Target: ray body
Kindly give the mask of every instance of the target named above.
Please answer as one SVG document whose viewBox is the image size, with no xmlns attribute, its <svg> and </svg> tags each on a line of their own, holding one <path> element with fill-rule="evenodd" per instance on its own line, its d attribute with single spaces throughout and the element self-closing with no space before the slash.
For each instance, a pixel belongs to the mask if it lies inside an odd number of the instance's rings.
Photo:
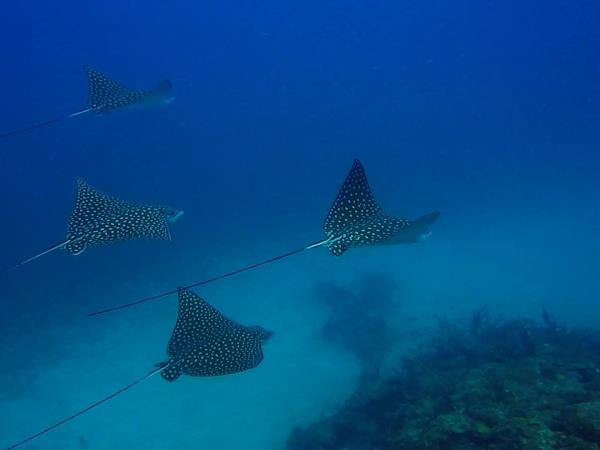
<svg viewBox="0 0 600 450">
<path fill-rule="evenodd" d="M 171 234 L 169 224 L 172 217 L 178 213 L 171 208 L 149 205 L 141 205 L 125 201 L 98 191 L 82 180 L 77 179 L 77 198 L 69 221 L 67 239 L 69 243 L 64 247 L 71 255 L 77 255 L 83 252 L 87 247 L 105 245 L 120 241 L 142 239 L 171 241 Z"/>
<path fill-rule="evenodd" d="M 72 255 L 79 255 L 89 247 L 106 245 L 121 241 L 142 239 L 153 240 L 171 240 L 170 224 L 176 221 L 184 212 L 169 207 L 146 205 L 142 205 L 122 200 L 104 193 L 95 189 L 82 180 L 78 178 L 76 201 L 69 221 L 66 239 L 52 246 L 38 254 L 0 271 L 0 275 L 10 270 L 28 263 L 55 250 L 64 249 Z"/>
<path fill-rule="evenodd" d="M 119 83 L 91 66 L 85 67 L 87 77 L 89 94 L 89 103 L 87 107 L 76 111 L 67 115 L 48 120 L 2 134 L 0 134 L 0 139 L 47 126 L 69 118 L 73 118 L 90 113 L 101 115 L 120 109 L 131 108 L 144 108 L 159 105 L 165 105 L 173 102 L 172 89 L 172 83 L 168 80 L 161 81 L 155 88 L 147 90 L 131 90 L 124 87 Z"/>
<path fill-rule="evenodd" d="M 412 221 L 406 218 L 397 217 L 386 214 L 376 200 L 369 185 L 367 177 L 363 166 L 359 160 L 355 160 L 324 222 L 323 231 L 330 241 L 325 244 L 333 255 L 340 256 L 350 248 L 375 245 L 389 245 L 422 241 L 421 234 L 426 233 L 428 228 L 438 217 L 440 213 L 435 212 L 428 215 L 430 221 L 425 227 L 425 220 Z"/>
<path fill-rule="evenodd" d="M 225 316 L 193 292 L 181 287 L 178 292 L 179 306 L 178 317 L 167 348 L 169 363 L 160 373 L 167 381 L 173 381 L 183 374 L 199 377 L 226 375 L 245 371 L 255 367 L 263 360 L 262 343 L 270 337 L 271 333 L 258 326 L 247 326 L 241 325 Z"/>
<path fill-rule="evenodd" d="M 119 109 L 135 107 L 143 107 L 170 103 L 173 99 L 172 94 L 172 85 L 170 81 L 166 80 L 161 81 L 154 89 L 148 90 L 131 90 L 124 87 L 119 83 L 91 66 L 86 66 L 89 90 L 89 107 L 93 113 L 100 114 L 104 114 L 112 112 Z"/>
<path fill-rule="evenodd" d="M 155 369 L 107 396 L 93 403 L 79 411 L 32 435 L 8 447 L 9 450 L 19 447 L 38 438 L 110 400 L 156 374 L 160 373 L 164 379 L 170 382 L 184 374 L 196 377 L 205 377 L 225 375 L 242 372 L 256 367 L 263 359 L 262 344 L 271 337 L 272 333 L 259 326 L 244 326 L 225 316 L 196 294 L 181 287 L 178 291 L 179 305 L 176 323 L 167 347 L 168 361 L 157 364 Z"/>
<path fill-rule="evenodd" d="M 323 226 L 325 238 L 291 251 L 233 271 L 188 285 L 185 288 L 192 288 L 200 286 L 275 262 L 310 249 L 326 246 L 333 255 L 340 256 L 349 249 L 357 247 L 402 244 L 420 242 L 428 236 L 429 226 L 439 218 L 439 212 L 434 212 L 414 221 L 386 214 L 376 200 L 370 188 L 364 168 L 359 160 L 355 160 L 352 167 L 340 189 L 325 219 Z M 170 290 L 156 295 L 91 313 L 88 316 L 99 315 L 127 308 L 178 293 L 178 290 Z"/>
</svg>

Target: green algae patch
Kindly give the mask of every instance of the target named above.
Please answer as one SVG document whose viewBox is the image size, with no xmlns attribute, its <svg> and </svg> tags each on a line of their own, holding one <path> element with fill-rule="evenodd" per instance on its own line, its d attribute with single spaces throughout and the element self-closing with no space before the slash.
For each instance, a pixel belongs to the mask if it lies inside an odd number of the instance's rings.
<svg viewBox="0 0 600 450">
<path fill-rule="evenodd" d="M 287 448 L 291 450 L 373 450 L 377 449 L 512 450 L 600 450 L 600 331 L 575 329 L 569 330 L 548 320 L 539 324 L 529 320 L 500 321 L 491 319 L 479 310 L 468 324 L 460 326 L 443 321 L 426 345 L 421 345 L 419 352 L 403 359 L 394 374 L 364 380 L 355 393 L 337 412 L 306 427 L 297 429 L 289 436 Z"/>
</svg>

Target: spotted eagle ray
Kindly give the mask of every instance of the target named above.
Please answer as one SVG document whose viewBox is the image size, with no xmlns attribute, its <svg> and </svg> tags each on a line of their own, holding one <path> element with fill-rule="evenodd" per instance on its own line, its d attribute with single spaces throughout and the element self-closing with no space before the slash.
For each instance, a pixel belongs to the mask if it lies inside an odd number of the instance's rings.
<svg viewBox="0 0 600 450">
<path fill-rule="evenodd" d="M 135 204 L 108 195 L 95 189 L 82 180 L 78 178 L 76 201 L 69 221 L 66 239 L 33 256 L 0 271 L 0 275 L 8 271 L 33 261 L 42 256 L 59 249 L 65 249 L 70 255 L 80 255 L 87 247 L 106 245 L 118 241 L 141 239 L 164 240 L 171 241 L 170 223 L 174 223 L 184 212 L 169 207 Z"/>
<path fill-rule="evenodd" d="M 388 245 L 421 242 L 432 234 L 427 230 L 439 216 L 439 212 L 433 212 L 414 220 L 396 217 L 386 214 L 376 200 L 372 192 L 362 163 L 356 159 L 326 217 L 323 225 L 324 239 L 289 252 L 224 274 L 188 285 L 187 288 L 193 288 L 241 273 L 299 253 L 311 249 L 324 246 L 335 256 L 340 256 L 351 248 L 378 245 Z M 175 294 L 178 290 L 171 290 L 156 295 L 88 314 L 88 316 L 95 316 L 123 309 Z"/>
<path fill-rule="evenodd" d="M 85 66 L 87 76 L 89 93 L 89 102 L 87 107 L 67 115 L 52 119 L 2 134 L 0 134 L 0 139 L 46 126 L 67 119 L 90 113 L 100 115 L 128 107 L 142 107 L 168 104 L 173 101 L 172 92 L 172 83 L 168 80 L 163 80 L 151 90 L 131 90 L 126 88 L 106 75 L 91 66 Z"/>
<path fill-rule="evenodd" d="M 159 372 L 165 381 L 173 382 L 183 374 L 195 377 L 204 377 L 228 375 L 249 370 L 259 365 L 263 359 L 262 344 L 272 336 L 272 332 L 258 326 L 244 326 L 225 316 L 199 296 L 185 288 L 178 288 L 179 307 L 176 322 L 167 346 L 167 360 L 155 365 L 156 367 L 145 375 L 104 398 L 7 448 L 14 449 L 53 430 L 113 398 Z"/>
</svg>

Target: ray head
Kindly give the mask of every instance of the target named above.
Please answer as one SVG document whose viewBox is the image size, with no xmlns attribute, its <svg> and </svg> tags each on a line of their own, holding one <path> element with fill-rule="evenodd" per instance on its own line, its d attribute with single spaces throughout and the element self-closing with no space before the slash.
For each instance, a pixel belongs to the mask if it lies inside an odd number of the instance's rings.
<svg viewBox="0 0 600 450">
<path fill-rule="evenodd" d="M 171 81 L 165 79 L 158 83 L 152 92 L 156 99 L 158 104 L 165 105 L 172 103 L 176 99 L 173 95 L 173 85 Z"/>
<path fill-rule="evenodd" d="M 174 223 L 178 221 L 182 216 L 185 212 L 183 210 L 179 210 L 169 207 L 165 207 L 164 209 L 166 218 L 169 223 Z"/>
<path fill-rule="evenodd" d="M 173 381 L 183 374 L 199 377 L 218 376 L 242 372 L 257 366 L 263 360 L 262 344 L 272 336 L 271 332 L 259 326 L 244 326 L 227 317 L 196 294 L 187 289 L 181 288 L 177 291 L 179 305 L 176 322 L 167 347 L 168 361 L 161 374 L 166 381 Z"/>
<path fill-rule="evenodd" d="M 66 250 L 73 255 L 77 255 L 83 252 L 87 247 L 111 244 L 120 241 L 144 239 L 149 240 L 171 240 L 171 233 L 169 225 L 179 218 L 183 212 L 169 207 L 136 204 L 106 194 L 94 188 L 82 180 L 78 178 L 76 201 L 68 225 Z"/>
</svg>

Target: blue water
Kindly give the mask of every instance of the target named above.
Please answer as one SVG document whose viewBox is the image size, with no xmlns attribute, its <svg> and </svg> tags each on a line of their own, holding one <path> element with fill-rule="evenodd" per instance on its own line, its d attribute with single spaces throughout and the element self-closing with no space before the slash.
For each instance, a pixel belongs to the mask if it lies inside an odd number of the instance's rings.
<svg viewBox="0 0 600 450">
<path fill-rule="evenodd" d="M 320 240 L 322 220 L 354 158 L 362 159 L 376 196 L 387 211 L 412 218 L 436 209 L 442 213 L 430 239 L 417 246 L 364 248 L 335 259 L 321 248 L 197 291 L 239 322 L 263 325 L 277 331 L 259 368 L 234 376 L 211 379 L 188 378 L 169 384 L 157 378 L 30 444 L 30 449 L 188 449 L 281 449 L 289 430 L 332 410 L 351 394 L 359 371 L 353 356 L 323 340 L 318 332 L 328 311 L 314 299 L 315 286 L 322 280 L 350 286 L 370 273 L 384 273 L 400 285 L 396 328 L 422 334 L 436 317 L 460 318 L 484 304 L 503 316 L 538 317 L 543 306 L 569 325 L 600 326 L 599 277 L 600 134 L 600 5 L 593 1 L 453 2 L 344 1 L 264 2 L 90 2 L 36 0 L 4 4 L 0 24 L 2 51 L 0 133 L 85 108 L 88 91 L 82 66 L 90 63 L 131 88 L 149 88 L 165 76 L 173 81 L 176 101 L 167 107 L 138 111 L 123 111 L 102 117 L 81 117 L 0 141 L 1 267 L 63 239 L 78 175 L 106 192 L 131 200 L 172 205 L 187 212 L 173 228 L 174 243 L 134 242 L 90 250 L 75 258 L 59 252 L 6 275 L 1 280 L 0 342 L 4 351 L 0 387 L 0 447 L 22 439 L 139 376 L 163 359 L 176 308 L 173 298 L 115 315 L 90 320 L 85 313 L 211 276 Z"/>
</svg>

